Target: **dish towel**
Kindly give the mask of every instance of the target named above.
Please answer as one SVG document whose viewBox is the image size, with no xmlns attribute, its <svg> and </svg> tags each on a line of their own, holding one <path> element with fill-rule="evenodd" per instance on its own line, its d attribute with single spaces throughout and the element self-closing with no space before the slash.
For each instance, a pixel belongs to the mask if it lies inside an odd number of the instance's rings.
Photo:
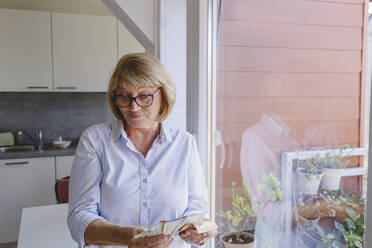
<svg viewBox="0 0 372 248">
<path fill-rule="evenodd" d="M 0 133 L 0 146 L 14 146 L 14 137 L 12 133 L 10 132 L 3 132 L 5 133 Z"/>
</svg>

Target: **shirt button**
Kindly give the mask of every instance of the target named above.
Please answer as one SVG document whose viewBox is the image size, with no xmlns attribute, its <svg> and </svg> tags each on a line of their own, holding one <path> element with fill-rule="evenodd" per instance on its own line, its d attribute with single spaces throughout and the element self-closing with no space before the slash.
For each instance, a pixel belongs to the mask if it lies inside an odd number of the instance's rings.
<svg viewBox="0 0 372 248">
<path fill-rule="evenodd" d="M 145 207 L 147 207 L 147 203 L 143 203 L 143 207 L 147 208 Z"/>
<path fill-rule="evenodd" d="M 143 183 L 147 183 L 147 178 L 144 178 L 143 181 Z"/>
</svg>

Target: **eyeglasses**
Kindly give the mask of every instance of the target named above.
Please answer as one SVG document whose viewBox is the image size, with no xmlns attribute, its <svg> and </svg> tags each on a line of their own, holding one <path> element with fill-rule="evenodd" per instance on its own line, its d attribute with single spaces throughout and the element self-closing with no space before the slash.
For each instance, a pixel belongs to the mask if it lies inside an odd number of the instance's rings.
<svg viewBox="0 0 372 248">
<path fill-rule="evenodd" d="M 132 101 L 135 101 L 136 104 L 141 107 L 149 107 L 152 105 L 154 98 L 160 90 L 160 88 L 158 88 L 154 94 L 147 94 L 139 95 L 135 97 L 121 95 L 119 94 L 117 95 L 113 94 L 112 97 L 115 101 L 116 105 L 120 107 L 129 107 L 132 103 Z"/>
</svg>

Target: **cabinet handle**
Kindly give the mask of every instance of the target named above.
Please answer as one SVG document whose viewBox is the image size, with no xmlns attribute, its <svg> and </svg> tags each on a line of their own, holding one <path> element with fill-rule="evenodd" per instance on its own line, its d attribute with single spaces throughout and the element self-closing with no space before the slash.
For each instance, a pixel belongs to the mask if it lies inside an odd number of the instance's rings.
<svg viewBox="0 0 372 248">
<path fill-rule="evenodd" d="M 28 89 L 48 89 L 48 86 L 27 86 Z"/>
<path fill-rule="evenodd" d="M 62 87 L 57 87 L 57 89 L 77 89 L 77 87 L 75 86 L 69 86 L 71 87 L 67 86 L 60 86 Z"/>
<path fill-rule="evenodd" d="M 6 165 L 10 165 L 8 166 L 13 165 L 22 165 L 29 164 L 29 162 L 27 161 L 23 161 L 25 162 L 6 162 Z"/>
</svg>

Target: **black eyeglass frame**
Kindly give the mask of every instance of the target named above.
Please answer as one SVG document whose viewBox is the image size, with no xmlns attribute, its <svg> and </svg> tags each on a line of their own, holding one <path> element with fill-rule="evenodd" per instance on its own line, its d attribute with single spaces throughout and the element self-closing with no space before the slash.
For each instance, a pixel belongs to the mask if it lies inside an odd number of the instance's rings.
<svg viewBox="0 0 372 248">
<path fill-rule="evenodd" d="M 124 108 L 131 106 L 132 102 L 134 101 L 138 106 L 143 107 L 149 107 L 153 104 L 154 98 L 158 93 L 159 91 L 160 93 L 160 88 L 159 88 L 152 94 L 144 94 L 136 96 L 137 97 L 125 96 L 120 94 L 116 94 L 112 93 L 112 99 L 116 98 L 114 97 L 119 97 L 128 98 L 130 101 L 128 105 L 126 106 L 124 106 L 116 104 L 116 106 Z M 145 97 L 143 96 L 149 97 L 147 96 L 151 96 L 152 100 L 151 99 L 151 104 L 144 106 L 143 106 L 137 102 L 137 98 L 141 97 Z"/>
</svg>

